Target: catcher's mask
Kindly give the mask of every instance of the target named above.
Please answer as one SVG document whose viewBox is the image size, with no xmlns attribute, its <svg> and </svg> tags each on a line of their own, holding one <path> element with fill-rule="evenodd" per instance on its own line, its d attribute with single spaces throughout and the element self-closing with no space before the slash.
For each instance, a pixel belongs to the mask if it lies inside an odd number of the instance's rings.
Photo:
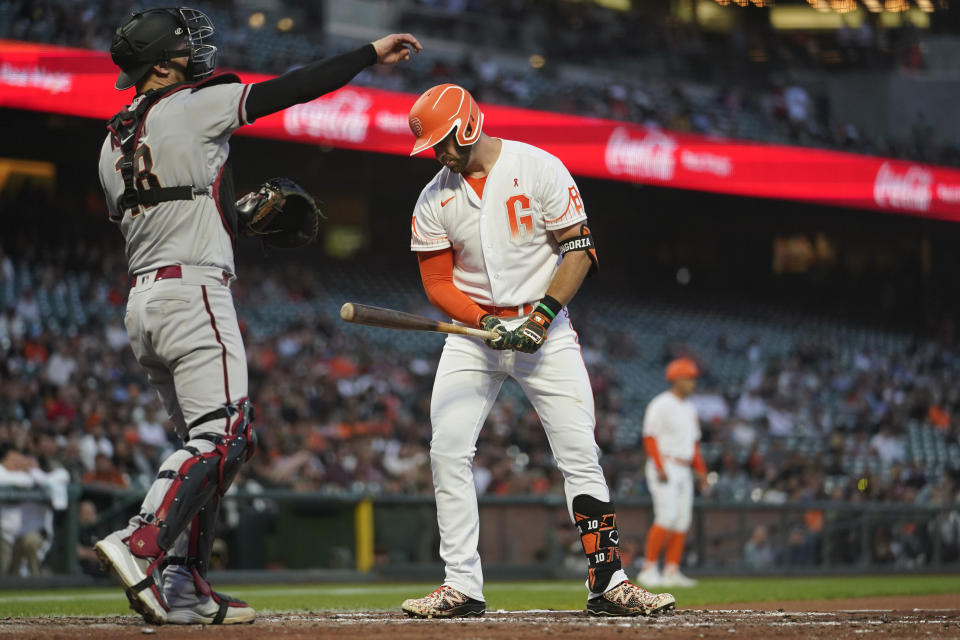
<svg viewBox="0 0 960 640">
<path fill-rule="evenodd" d="M 185 7 L 172 8 L 156 8 L 133 14 L 115 33 L 110 49 L 112 60 L 121 70 L 115 85 L 117 89 L 124 90 L 133 86 L 143 78 L 155 64 L 169 62 L 174 58 L 189 56 L 185 74 L 189 80 L 200 80 L 211 75 L 216 65 L 217 47 L 211 44 L 214 27 L 212 21 L 203 12 Z"/>
<path fill-rule="evenodd" d="M 432 87 L 422 94 L 412 106 L 408 120 L 411 130 L 416 137 L 415 143 L 410 155 L 414 155 L 437 144 L 456 128 L 456 141 L 461 146 L 470 146 L 478 140 L 482 129 L 483 115 L 471 94 L 462 87 L 454 84 L 447 83 Z"/>
</svg>

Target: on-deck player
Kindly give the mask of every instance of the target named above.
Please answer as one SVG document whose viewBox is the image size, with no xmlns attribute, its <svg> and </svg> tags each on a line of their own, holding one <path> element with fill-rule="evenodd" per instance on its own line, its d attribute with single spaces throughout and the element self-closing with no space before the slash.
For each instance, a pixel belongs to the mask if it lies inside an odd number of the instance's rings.
<svg viewBox="0 0 960 640">
<path fill-rule="evenodd" d="M 687 531 L 691 524 L 694 493 L 693 476 L 694 471 L 702 485 L 705 481 L 706 466 L 700 451 L 701 433 L 695 405 L 688 398 L 695 388 L 699 370 L 695 362 L 688 358 L 679 358 L 669 363 L 666 369 L 666 380 L 673 386 L 652 399 L 646 410 L 643 425 L 643 442 L 647 457 L 645 476 L 653 499 L 654 521 L 647 535 L 644 565 L 637 579 L 641 585 L 652 588 L 658 586 L 694 586 L 696 582 L 679 571 Z M 667 549 L 663 574 L 659 570 L 659 558 L 664 545 Z"/>
<path fill-rule="evenodd" d="M 460 335 L 447 336 L 436 376 L 431 401 L 432 437 L 430 451 L 441 540 L 440 554 L 447 568 L 443 585 L 425 597 L 406 600 L 401 609 L 415 617 L 457 617 L 482 615 L 485 611 L 482 570 L 478 551 L 479 517 L 471 465 L 478 435 L 506 377 L 516 378 L 542 420 L 550 446 L 564 478 L 568 509 L 578 528 L 589 566 L 587 611 L 596 615 L 635 615 L 655 613 L 676 605 L 670 594 L 652 594 L 630 583 L 621 565 L 615 510 L 598 460 L 592 388 L 566 307 L 597 260 L 584 206 L 574 180 L 556 157 L 524 143 L 489 137 L 482 132 L 483 115 L 470 93 L 455 84 L 443 84 L 429 89 L 414 103 L 408 119 L 416 140 L 411 156 L 431 147 L 443 167 L 421 192 L 412 221 L 411 249 L 417 253 L 424 287 L 431 302 L 457 322 L 498 332 L 499 338 L 486 342 Z"/>
<path fill-rule="evenodd" d="M 159 394 L 184 445 L 164 462 L 138 513 L 126 526 L 95 545 L 99 558 L 120 577 L 132 607 L 150 623 L 217 624 L 252 622 L 256 614 L 246 603 L 212 591 L 206 577 L 220 500 L 242 464 L 254 453 L 253 408 L 248 398 L 246 358 L 229 287 L 235 276 L 233 242 L 238 229 L 228 160 L 230 135 L 260 117 L 315 98 L 344 85 L 369 64 L 394 64 L 422 47 L 410 34 L 392 34 L 349 53 L 308 64 L 271 80 L 246 86 L 233 74 L 213 75 L 217 49 L 210 42 L 214 27 L 205 13 L 181 7 L 152 9 L 134 15 L 117 30 L 110 51 L 120 70 L 116 89 L 137 88 L 133 102 L 110 121 L 98 166 L 111 220 L 121 228 L 133 283 L 124 320 L 133 352 Z"/>
</svg>

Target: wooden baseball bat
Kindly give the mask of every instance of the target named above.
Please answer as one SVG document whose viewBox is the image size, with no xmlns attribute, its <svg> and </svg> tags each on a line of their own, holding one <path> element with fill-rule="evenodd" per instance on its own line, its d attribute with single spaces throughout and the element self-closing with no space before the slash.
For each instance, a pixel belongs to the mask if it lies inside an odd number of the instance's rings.
<svg viewBox="0 0 960 640">
<path fill-rule="evenodd" d="M 429 319 L 425 317 L 400 311 L 355 303 L 347 302 L 340 308 L 340 316 L 344 321 L 357 324 L 403 330 L 417 330 L 468 335 L 486 339 L 495 339 L 499 335 L 495 332 L 483 330 Z"/>
</svg>

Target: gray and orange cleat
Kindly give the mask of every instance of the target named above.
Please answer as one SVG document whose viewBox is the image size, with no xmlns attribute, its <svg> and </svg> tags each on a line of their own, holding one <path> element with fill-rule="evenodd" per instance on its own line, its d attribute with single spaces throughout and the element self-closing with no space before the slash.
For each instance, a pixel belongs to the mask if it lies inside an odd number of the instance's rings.
<svg viewBox="0 0 960 640">
<path fill-rule="evenodd" d="M 649 616 L 674 609 L 676 605 L 676 599 L 671 594 L 665 593 L 658 594 L 650 592 L 627 581 L 623 581 L 613 588 L 601 595 L 587 600 L 587 613 L 594 616 Z"/>
<path fill-rule="evenodd" d="M 471 598 L 448 585 L 444 585 L 424 597 L 405 600 L 402 605 L 402 609 L 408 616 L 420 618 L 444 618 L 477 617 L 484 615 L 486 607 L 485 602 Z"/>
</svg>

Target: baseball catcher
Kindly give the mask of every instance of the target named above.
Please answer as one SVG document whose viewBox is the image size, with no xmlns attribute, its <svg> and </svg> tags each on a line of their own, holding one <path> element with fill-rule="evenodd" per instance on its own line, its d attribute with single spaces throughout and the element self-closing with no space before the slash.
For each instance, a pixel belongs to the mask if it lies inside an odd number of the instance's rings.
<svg viewBox="0 0 960 640">
<path fill-rule="evenodd" d="M 237 202 L 236 206 L 240 228 L 248 236 L 259 237 L 266 246 L 277 248 L 294 248 L 303 246 L 312 242 L 316 239 L 322 214 L 314 198 L 292 180 L 285 178 L 272 178 L 264 183 L 258 190 L 247 194 Z"/>
<path fill-rule="evenodd" d="M 115 31 L 110 51 L 119 72 L 115 85 L 118 90 L 134 89 L 130 102 L 109 121 L 100 153 L 99 174 L 110 218 L 123 233 L 131 283 L 124 320 L 133 353 L 160 397 L 183 445 L 165 460 L 139 509 L 126 525 L 95 544 L 96 555 L 119 579 L 133 608 L 152 624 L 233 624 L 254 622 L 256 613 L 247 603 L 212 590 L 207 578 L 220 501 L 255 448 L 254 411 L 248 388 L 247 360 L 230 287 L 235 278 L 234 239 L 242 232 L 262 238 L 268 246 L 293 248 L 316 238 L 319 213 L 314 199 L 288 179 L 273 179 L 237 203 L 229 160 L 229 139 L 236 130 L 260 118 L 334 91 L 371 64 L 396 64 L 422 48 L 411 34 L 391 34 L 347 53 L 304 64 L 277 77 L 247 85 L 232 73 L 215 73 L 217 48 L 213 43 L 214 25 L 205 13 L 185 7 L 157 7 L 134 14 Z"/>
</svg>

